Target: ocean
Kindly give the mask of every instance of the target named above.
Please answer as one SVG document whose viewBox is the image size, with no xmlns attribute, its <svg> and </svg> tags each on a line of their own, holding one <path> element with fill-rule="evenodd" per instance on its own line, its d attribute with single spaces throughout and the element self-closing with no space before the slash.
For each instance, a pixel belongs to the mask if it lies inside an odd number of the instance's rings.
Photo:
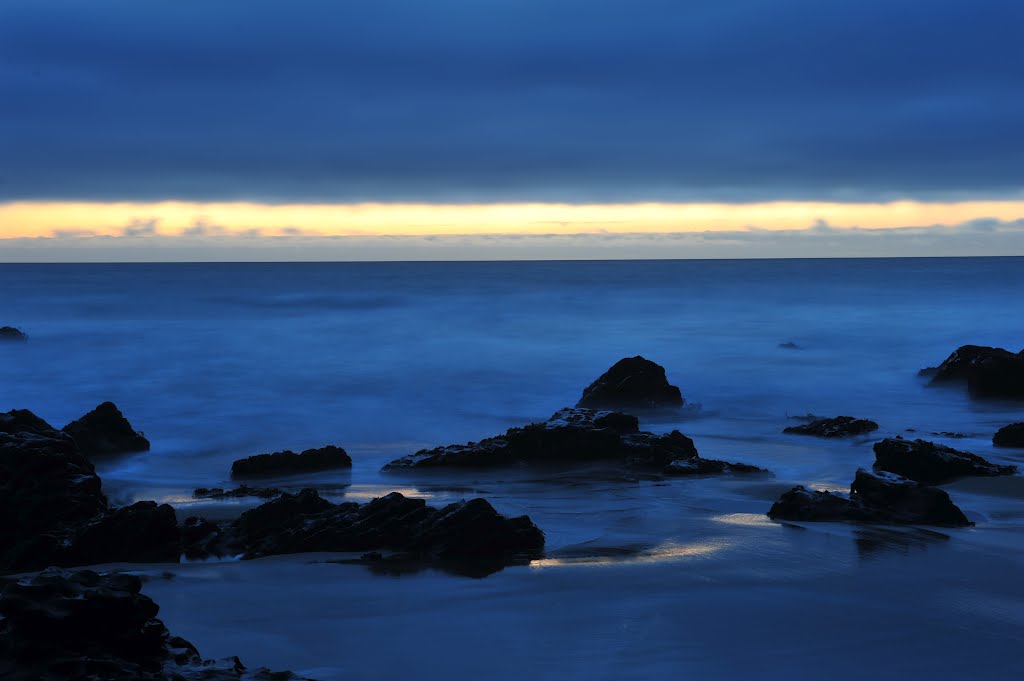
<svg viewBox="0 0 1024 681">
<path fill-rule="evenodd" d="M 1024 348 L 1024 258 L 990 258 L 399 263 L 309 263 L 0 265 L 0 324 L 23 328 L 30 342 L 0 344 L 0 409 L 27 408 L 59 427 L 110 399 L 153 444 L 150 452 L 98 463 L 105 490 L 118 503 L 150 498 L 173 504 L 180 514 L 233 515 L 256 501 L 201 502 L 191 499 L 192 487 L 227 486 L 231 461 L 254 453 L 336 444 L 353 456 L 353 469 L 282 481 L 286 486 L 319 486 L 327 497 L 363 500 L 395 490 L 436 503 L 484 495 L 504 514 L 528 514 L 547 534 L 548 558 L 476 580 L 429 571 L 395 578 L 374 575 L 358 566 L 311 562 L 310 556 L 169 566 L 177 578 L 146 583 L 170 628 L 211 657 L 237 654 L 249 663 L 299 671 L 321 679 L 464 678 L 807 678 L 813 671 L 834 678 L 1016 679 L 1024 670 L 1024 477 L 961 481 L 945 487 L 976 526 L 961 530 L 774 523 L 763 515 L 776 497 L 794 484 L 846 490 L 857 467 L 871 467 L 873 441 L 897 434 L 925 437 L 1004 463 L 1024 464 L 1024 451 L 992 448 L 993 431 L 1024 416 L 1024 403 L 971 400 L 962 389 L 930 388 L 917 374 L 965 343 Z M 693 439 L 702 456 L 756 464 L 772 471 L 772 478 L 596 479 L 574 471 L 380 472 L 386 462 L 425 447 L 479 440 L 576 404 L 584 387 L 619 359 L 636 354 L 660 363 L 689 404 L 680 416 L 642 420 L 642 428 L 662 432 L 676 427 Z M 881 425 L 871 436 L 836 442 L 781 434 L 797 415 L 870 417 Z"/>
</svg>

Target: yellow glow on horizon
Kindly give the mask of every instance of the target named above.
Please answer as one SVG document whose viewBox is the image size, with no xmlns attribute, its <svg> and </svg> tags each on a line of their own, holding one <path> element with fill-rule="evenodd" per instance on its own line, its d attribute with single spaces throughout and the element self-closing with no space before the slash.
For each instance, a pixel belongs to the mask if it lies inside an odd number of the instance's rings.
<svg viewBox="0 0 1024 681">
<path fill-rule="evenodd" d="M 600 232 L 618 233 L 641 232 L 645 233 L 805 229 L 822 219 L 833 227 L 891 228 L 908 226 L 953 225 L 984 217 L 1007 221 L 1024 218 L 1024 201 L 972 201 L 937 203 L 906 201 L 883 203 L 775 202 L 748 204 L 702 203 L 578 204 L 513 203 L 503 204 L 263 204 L 247 202 L 213 203 L 187 202 L 56 202 L 24 201 L 0 204 L 0 238 L 47 237 L 64 230 L 114 236 L 122 235 L 128 225 L 156 220 L 156 234 L 177 236 L 199 224 L 222 229 L 227 235 L 256 229 L 266 236 L 287 235 L 296 231 L 324 235 L 406 236 L 472 234 L 574 234 Z"/>
</svg>

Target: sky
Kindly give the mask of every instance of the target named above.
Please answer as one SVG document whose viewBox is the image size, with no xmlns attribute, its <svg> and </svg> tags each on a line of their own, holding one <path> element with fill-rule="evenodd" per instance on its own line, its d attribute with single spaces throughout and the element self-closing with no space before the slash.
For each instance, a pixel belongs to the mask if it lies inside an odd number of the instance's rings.
<svg viewBox="0 0 1024 681">
<path fill-rule="evenodd" d="M 399 259 L 928 255 L 1024 255 L 1024 4 L 1014 0 L 815 0 L 385 0 L 361 1 L 3 0 L 0 14 L 0 261 L 47 260 Z"/>
</svg>

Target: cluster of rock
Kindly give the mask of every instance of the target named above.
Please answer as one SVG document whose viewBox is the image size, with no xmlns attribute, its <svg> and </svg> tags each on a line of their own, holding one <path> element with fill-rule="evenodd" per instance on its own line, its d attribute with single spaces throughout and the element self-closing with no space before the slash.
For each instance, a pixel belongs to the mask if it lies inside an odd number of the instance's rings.
<svg viewBox="0 0 1024 681">
<path fill-rule="evenodd" d="M 766 471 L 751 465 L 700 458 L 692 440 L 676 430 L 663 435 L 640 431 L 637 417 L 623 413 L 579 408 L 566 408 L 557 412 L 547 421 L 509 429 L 506 434 L 463 445 L 454 445 L 422 450 L 386 464 L 385 470 L 434 467 L 453 467 L 474 468 L 564 462 L 608 462 L 660 472 L 666 475 L 692 475 L 728 472 L 742 473 Z"/>
<path fill-rule="evenodd" d="M 49 568 L 34 576 L 7 584 L 0 595 L 0 678 L 17 681 L 286 681 L 301 679 L 290 672 L 271 672 L 264 668 L 249 670 L 236 658 L 220 660 L 203 660 L 195 647 L 184 639 L 172 636 L 162 621 L 156 618 L 159 608 L 151 599 L 140 593 L 142 584 L 138 577 L 125 574 L 101 574 L 86 570 L 72 572 L 57 568 Z"/>
<path fill-rule="evenodd" d="M 480 498 L 454 503 L 439 509 L 427 506 L 424 500 L 406 497 L 396 492 L 363 504 L 349 502 L 334 504 L 324 499 L 313 489 L 305 489 L 297 494 L 284 493 L 278 498 L 245 512 L 234 521 L 218 525 L 200 518 L 188 518 L 183 526 L 184 550 L 187 557 L 234 556 L 249 558 L 271 555 L 321 551 L 356 552 L 383 550 L 400 551 L 417 561 L 506 557 L 511 561 L 525 556 L 535 557 L 544 549 L 544 535 L 527 516 L 508 518 L 502 516 L 485 500 Z"/>
<path fill-rule="evenodd" d="M 966 345 L 959 348 L 937 367 L 923 369 L 919 374 L 931 377 L 930 383 L 934 385 L 951 384 L 965 384 L 972 395 L 980 397 L 1024 399 L 1024 350 L 1016 353 L 1000 348 L 971 345 Z"/>
<path fill-rule="evenodd" d="M 243 484 L 236 488 L 227 490 L 219 487 L 208 488 L 202 487 L 193 490 L 193 498 L 200 499 L 225 499 L 251 497 L 268 499 L 278 496 L 284 492 L 280 489 L 276 488 L 261 488 L 248 486 Z"/>
<path fill-rule="evenodd" d="M 266 454 L 260 454 L 237 460 L 232 465 L 231 472 L 232 478 L 246 478 L 267 477 L 315 472 L 343 468 L 351 468 L 352 460 L 345 450 L 336 446 L 329 445 L 321 448 L 309 449 L 298 453 L 288 450 Z"/>
<path fill-rule="evenodd" d="M 829 491 L 814 491 L 798 486 L 785 493 L 769 510 L 768 515 L 776 519 L 812 521 L 849 521 L 962 526 L 971 524 L 945 491 L 933 486 L 961 477 L 1005 475 L 1016 473 L 1016 467 L 993 464 L 979 456 L 923 440 L 908 441 L 898 437 L 883 440 L 874 445 L 875 458 L 874 473 L 859 469 L 848 494 Z"/>
<path fill-rule="evenodd" d="M 28 335 L 16 327 L 8 326 L 2 326 L 0 329 L 0 342 L 8 341 L 19 342 L 23 342 L 28 340 Z"/>
<path fill-rule="evenodd" d="M 873 421 L 846 416 L 840 416 L 832 418 L 817 418 L 808 423 L 797 426 L 786 427 L 783 432 L 790 434 L 808 435 L 827 438 L 836 438 L 847 437 L 865 434 L 877 430 L 879 426 Z"/>
</svg>

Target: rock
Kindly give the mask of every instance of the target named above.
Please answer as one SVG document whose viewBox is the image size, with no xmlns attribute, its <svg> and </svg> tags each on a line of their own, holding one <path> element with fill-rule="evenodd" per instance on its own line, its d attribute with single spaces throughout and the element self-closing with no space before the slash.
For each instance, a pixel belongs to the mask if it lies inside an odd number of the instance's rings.
<svg viewBox="0 0 1024 681">
<path fill-rule="evenodd" d="M 1013 474 L 1017 470 L 1015 466 L 993 464 L 979 456 L 972 453 L 960 451 L 947 446 L 919 439 L 912 441 L 897 437 L 883 440 L 874 445 L 875 458 L 875 469 L 891 472 L 927 484 L 942 484 L 958 477 L 971 476 L 992 476 Z"/>
<path fill-rule="evenodd" d="M 24 332 L 17 328 L 9 326 L 0 327 L 0 342 L 8 341 L 19 342 L 23 342 L 28 340 L 28 336 Z"/>
<path fill-rule="evenodd" d="M 791 340 L 786 342 L 782 342 L 778 344 L 779 349 L 801 350 L 804 348 Z"/>
<path fill-rule="evenodd" d="M 983 346 L 965 345 L 953 352 L 940 366 L 921 370 L 920 375 L 931 376 L 931 385 L 958 383 L 965 383 L 973 396 L 982 397 L 1024 399 L 1024 350 L 1016 354 L 1008 350 Z"/>
<path fill-rule="evenodd" d="M 386 464 L 385 470 L 433 467 L 464 467 L 475 468 L 519 464 L 533 464 L 559 462 L 607 462 L 656 471 L 668 475 L 688 475 L 727 472 L 765 472 L 753 466 L 703 459 L 699 455 L 692 440 L 676 430 L 664 435 L 640 431 L 636 417 L 619 413 L 577 408 L 565 408 L 554 414 L 548 421 L 510 429 L 503 435 L 464 445 L 453 445 L 420 451 Z"/>
<path fill-rule="evenodd" d="M 287 475 L 343 468 L 351 468 L 352 460 L 343 448 L 329 445 L 318 449 L 309 449 L 297 454 L 289 450 L 267 454 L 261 454 L 234 461 L 231 472 L 232 477 L 265 477 Z"/>
<path fill-rule="evenodd" d="M 620 360 L 583 391 L 583 395 L 576 406 L 581 408 L 627 410 L 677 409 L 683 406 L 685 402 L 678 387 L 669 384 L 663 367 L 640 356 Z"/>
<path fill-rule="evenodd" d="M 141 592 L 142 582 L 138 577 L 124 574 L 101 574 L 86 570 L 74 572 L 52 567 L 37 575 L 8 584 L 0 595 L 0 677 L 12 681 L 218 681 L 264 678 L 283 681 L 300 678 L 286 672 L 275 675 L 267 669 L 247 670 L 237 658 L 215 661 L 203 661 L 194 645 L 172 635 L 156 616 L 160 608 Z"/>
<path fill-rule="evenodd" d="M 91 462 L 83 456 L 73 439 L 26 410 L 14 410 L 0 416 L 0 529 L 0 572 L 14 572 L 40 569 L 49 565 L 65 566 L 120 561 L 176 561 L 179 553 L 178 531 L 173 510 L 168 505 L 158 506 L 153 502 L 141 502 L 126 508 L 111 509 L 101 490 L 101 482 Z"/>
<path fill-rule="evenodd" d="M 872 473 L 859 468 L 848 495 L 829 491 L 811 491 L 800 485 L 783 494 L 767 513 L 772 519 L 802 521 L 851 521 L 902 524 L 919 524 L 958 527 L 972 525 L 960 509 L 954 505 L 945 491 L 888 473 Z"/>
<path fill-rule="evenodd" d="M 143 434 L 134 430 L 128 421 L 114 404 L 108 401 L 101 404 L 92 411 L 65 426 L 62 430 L 73 437 L 82 453 L 91 458 L 148 451 L 151 445 Z"/>
<path fill-rule="evenodd" d="M 193 492 L 193 498 L 223 499 L 232 498 L 254 497 L 268 499 L 280 495 L 282 490 L 275 488 L 265 488 L 251 487 L 244 484 L 232 490 L 225 490 L 222 488 L 196 488 Z"/>
<path fill-rule="evenodd" d="M 1024 448 L 1024 422 L 1019 422 L 1005 426 L 995 433 L 992 440 L 996 446 L 1005 447 Z"/>
<path fill-rule="evenodd" d="M 873 421 L 846 416 L 837 416 L 839 417 L 817 419 L 803 425 L 786 427 L 783 433 L 809 435 L 827 438 L 838 438 L 859 435 L 877 430 L 879 425 Z"/>
<path fill-rule="evenodd" d="M 186 545 L 186 550 L 201 555 L 254 557 L 315 551 L 356 552 L 403 551 L 415 556 L 442 559 L 519 556 L 525 554 L 538 554 L 544 547 L 544 535 L 528 517 L 504 518 L 485 500 L 479 498 L 451 504 L 441 509 L 429 508 L 422 499 L 408 498 L 396 492 L 361 505 L 353 502 L 334 504 L 324 499 L 313 489 L 305 489 L 296 495 L 287 493 L 246 512 L 234 521 L 214 529 L 205 521 L 189 518 L 183 531 L 188 537 L 197 536 L 202 546 Z"/>
</svg>

